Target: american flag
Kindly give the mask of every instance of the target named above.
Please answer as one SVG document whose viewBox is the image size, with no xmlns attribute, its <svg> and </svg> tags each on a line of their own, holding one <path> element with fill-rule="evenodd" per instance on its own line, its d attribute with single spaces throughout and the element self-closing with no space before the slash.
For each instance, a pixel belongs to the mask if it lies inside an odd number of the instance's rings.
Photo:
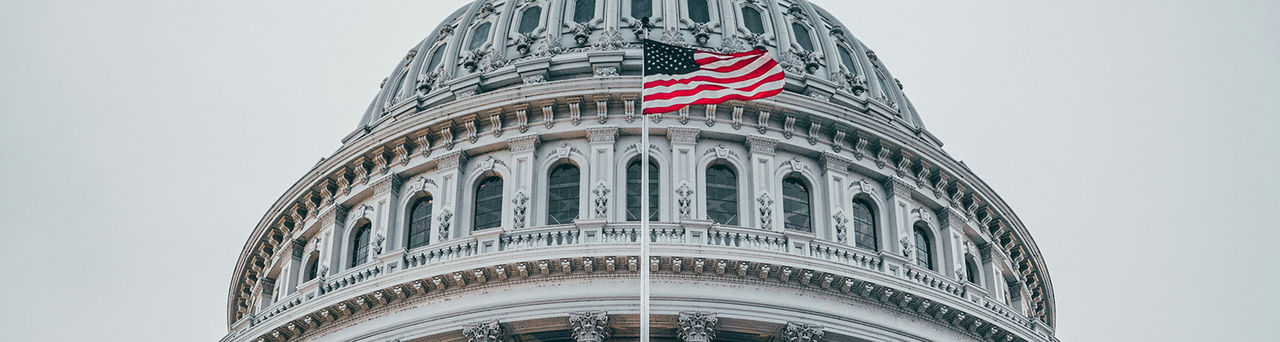
<svg viewBox="0 0 1280 342">
<path fill-rule="evenodd" d="M 739 53 L 723 54 L 670 45 L 650 40 L 644 40 L 643 114 L 651 114 L 673 112 L 692 104 L 717 104 L 732 100 L 755 100 L 779 94 L 782 90 L 785 82 L 783 70 L 767 51 L 757 50 Z"/>
</svg>

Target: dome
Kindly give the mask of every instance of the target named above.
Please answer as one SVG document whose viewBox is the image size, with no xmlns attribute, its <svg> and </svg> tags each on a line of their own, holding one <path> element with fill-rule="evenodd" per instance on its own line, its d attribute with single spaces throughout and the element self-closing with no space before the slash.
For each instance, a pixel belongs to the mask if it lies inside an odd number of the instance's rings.
<svg viewBox="0 0 1280 342">
<path fill-rule="evenodd" d="M 491 0 L 473 2 L 458 10 L 397 62 L 355 129 L 335 152 L 315 165 L 268 209 L 244 245 L 231 279 L 227 304 L 228 332 L 222 341 L 597 341 L 638 339 L 640 264 L 651 266 L 653 341 L 873 341 L 896 340 L 973 341 L 1055 341 L 1055 302 L 1048 270 L 1030 233 L 1007 204 L 973 172 L 941 150 L 882 61 L 827 12 L 803 0 Z M 689 106 L 674 113 L 639 115 L 643 37 L 668 43 L 724 52 L 766 49 L 787 68 L 784 93 L 758 101 Z M 650 239 L 652 259 L 640 260 L 640 239 Z M 649 125 L 649 146 L 641 146 L 642 123 Z M 645 215 L 652 221 L 646 232 L 638 221 Z"/>
</svg>

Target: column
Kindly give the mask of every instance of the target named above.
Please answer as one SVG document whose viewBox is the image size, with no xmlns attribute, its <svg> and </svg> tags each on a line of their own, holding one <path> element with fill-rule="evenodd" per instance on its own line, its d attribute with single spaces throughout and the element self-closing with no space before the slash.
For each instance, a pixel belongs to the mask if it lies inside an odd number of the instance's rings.
<svg viewBox="0 0 1280 342">
<path fill-rule="evenodd" d="M 887 262 L 901 264 L 910 264 L 913 260 L 914 251 L 912 247 L 914 243 L 910 217 L 910 189 L 908 184 L 900 180 L 891 177 L 883 183 L 885 199 L 884 211 L 888 220 L 885 224 L 886 229 L 881 230 L 885 233 L 880 239 L 881 246 L 885 246 L 883 255 Z M 899 268 L 891 265 L 889 269 L 891 273 L 897 274 Z"/>
<path fill-rule="evenodd" d="M 509 181 L 513 196 L 512 210 L 517 214 L 513 219 L 513 229 L 519 229 L 533 225 L 533 215 L 536 211 L 532 203 L 538 202 L 533 200 L 534 177 L 537 167 L 535 163 L 535 153 L 540 141 L 538 135 L 524 135 L 526 136 L 515 137 L 507 140 L 512 162 L 511 168 L 512 174 Z"/>
<path fill-rule="evenodd" d="M 435 219 L 437 223 L 438 241 L 443 242 L 463 235 L 460 228 L 456 227 L 457 220 L 455 211 L 458 207 L 460 196 L 459 190 L 461 173 L 460 169 L 461 165 L 467 158 L 465 153 L 460 151 L 452 151 L 437 158 L 437 173 L 441 178 L 439 201 L 441 210 Z"/>
<path fill-rule="evenodd" d="M 616 192 L 626 190 L 611 188 L 616 183 L 615 172 L 615 145 L 619 130 L 616 126 L 594 126 L 587 128 L 588 149 L 586 156 L 589 164 L 595 166 L 588 169 L 588 183 L 580 185 L 586 187 L 590 196 L 586 210 L 586 214 L 581 216 L 575 223 L 581 230 L 584 242 L 598 242 L 602 234 L 602 228 L 607 221 L 622 221 L 626 219 L 618 210 L 609 210 L 613 204 L 610 199 L 617 198 Z"/>
<path fill-rule="evenodd" d="M 944 207 L 938 214 L 939 224 L 937 240 L 938 255 L 935 259 L 941 264 L 937 266 L 937 271 L 947 278 L 961 282 L 966 281 L 963 269 L 963 235 L 964 216 Z"/>
<path fill-rule="evenodd" d="M 832 229 L 825 230 L 815 233 L 818 238 L 845 244 L 853 245 L 848 237 L 852 235 L 849 230 L 851 226 L 850 222 L 852 215 L 851 198 L 847 198 L 844 190 L 849 182 L 847 171 L 852 161 L 846 158 L 831 152 L 824 152 L 819 160 L 823 167 L 824 183 L 823 189 L 827 196 L 826 204 L 827 212 L 826 219 L 830 219 Z"/>
<path fill-rule="evenodd" d="M 677 220 L 691 220 L 695 218 L 694 213 L 698 212 L 694 194 L 697 188 L 696 179 L 696 156 L 695 152 L 699 129 L 683 127 L 670 127 L 667 131 L 672 150 L 671 163 L 672 192 L 675 196 L 676 211 L 673 217 Z"/>
<path fill-rule="evenodd" d="M 780 216 L 781 194 L 771 193 L 775 183 L 774 176 L 775 149 L 777 144 L 777 140 L 758 136 L 748 136 L 746 142 L 749 150 L 750 174 L 751 179 L 749 192 L 753 195 L 751 207 L 753 222 L 743 222 L 743 226 L 752 227 L 757 227 L 764 230 L 781 231 L 783 226 Z"/>
<path fill-rule="evenodd" d="M 291 239 L 285 244 L 288 250 L 281 252 L 289 257 L 289 261 L 286 267 L 283 269 L 280 277 L 284 282 L 285 295 L 291 294 L 297 291 L 297 286 L 301 281 L 302 273 L 304 273 L 303 266 L 303 252 L 306 244 L 304 240 Z"/>
<path fill-rule="evenodd" d="M 371 199 L 375 207 L 375 216 L 371 218 L 374 227 L 370 236 L 372 257 L 382 261 L 384 269 L 387 273 L 394 272 L 398 267 L 404 252 L 403 248 L 392 248 L 392 244 L 398 247 L 403 239 L 402 226 L 399 222 L 399 215 L 401 211 L 396 200 L 399 196 L 399 190 L 401 183 L 400 177 L 393 173 L 389 173 L 376 180 L 373 184 L 373 195 Z"/>
</svg>

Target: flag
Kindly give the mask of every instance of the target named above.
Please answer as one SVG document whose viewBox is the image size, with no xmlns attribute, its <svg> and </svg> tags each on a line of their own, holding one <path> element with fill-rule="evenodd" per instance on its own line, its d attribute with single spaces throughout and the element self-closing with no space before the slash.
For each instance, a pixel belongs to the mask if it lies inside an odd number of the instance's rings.
<svg viewBox="0 0 1280 342">
<path fill-rule="evenodd" d="M 724 54 L 671 45 L 651 40 L 644 40 L 643 114 L 651 114 L 673 112 L 693 104 L 717 104 L 732 100 L 755 100 L 779 94 L 785 83 L 784 71 L 766 50 L 756 50 L 740 53 Z"/>
</svg>

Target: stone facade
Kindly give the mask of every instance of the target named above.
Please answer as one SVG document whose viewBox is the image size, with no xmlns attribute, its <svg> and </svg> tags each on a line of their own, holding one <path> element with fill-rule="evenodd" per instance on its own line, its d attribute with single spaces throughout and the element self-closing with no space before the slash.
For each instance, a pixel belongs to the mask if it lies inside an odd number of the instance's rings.
<svg viewBox="0 0 1280 342">
<path fill-rule="evenodd" d="M 828 13 L 804 1 L 708 0 L 704 13 L 697 0 L 653 1 L 651 19 L 633 18 L 633 0 L 595 0 L 594 14 L 578 14 L 577 0 L 478 1 L 460 9 L 398 63 L 356 131 L 271 207 L 240 256 L 228 296 L 229 341 L 388 341 L 635 340 L 638 327 L 639 262 L 651 263 L 655 341 L 830 341 L 903 340 L 1054 341 L 1054 300 L 1047 270 L 1028 232 L 998 196 L 964 166 L 943 152 L 880 60 Z M 724 103 L 640 118 L 639 36 L 705 49 L 731 52 L 763 47 L 788 67 L 787 92 L 764 101 Z M 643 147 L 658 167 L 657 213 L 647 234 L 628 218 L 629 166 Z M 639 237 L 652 239 L 651 260 L 639 260 Z M 641 120 L 650 120 L 650 146 L 639 146 Z M 551 179 L 558 167 L 576 169 L 576 177 Z M 732 185 L 731 202 L 711 183 Z M 479 191 L 491 179 L 500 179 L 498 190 Z M 476 229 L 477 222 L 496 219 L 496 228 Z M 413 210 L 430 207 L 425 223 Z M 427 242 L 413 245 L 411 237 L 422 234 Z"/>
</svg>

